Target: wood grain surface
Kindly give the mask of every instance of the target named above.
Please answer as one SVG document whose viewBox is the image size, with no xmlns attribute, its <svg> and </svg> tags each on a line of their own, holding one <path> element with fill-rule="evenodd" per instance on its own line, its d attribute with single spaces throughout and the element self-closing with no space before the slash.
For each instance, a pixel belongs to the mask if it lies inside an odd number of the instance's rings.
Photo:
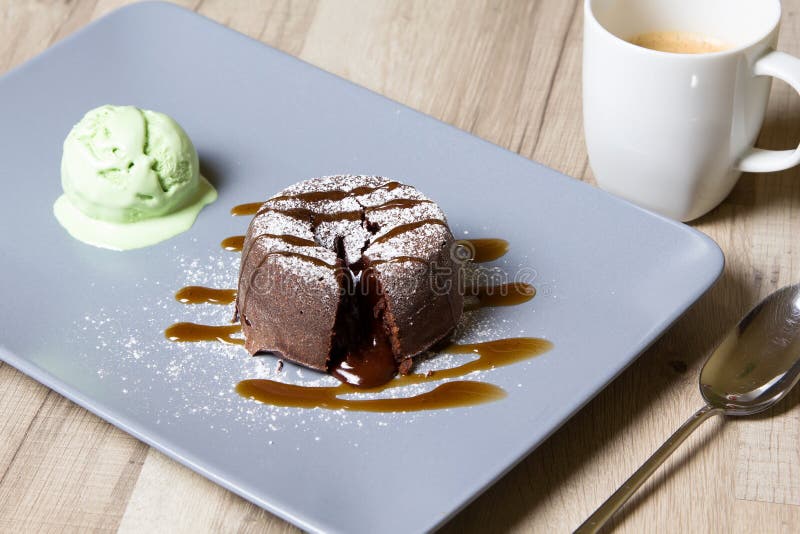
<svg viewBox="0 0 800 534">
<path fill-rule="evenodd" d="M 180 3 L 232 28 L 509 149 L 591 183 L 582 130 L 580 99 L 582 9 L 581 0 L 503 0 L 245 1 L 203 0 Z M 722 279 L 643 356 L 537 450 L 443 528 L 445 532 L 555 532 L 571 530 L 602 502 L 664 439 L 701 405 L 696 377 L 705 355 L 748 308 L 773 289 L 800 279 L 800 168 L 769 175 L 745 175 L 724 204 L 692 225 L 718 241 L 728 260 Z M 0 364 L 0 532 L 289 532 L 297 529 L 186 469 L 4 364 Z M 616 517 L 612 526 L 622 532 L 797 532 L 800 527 L 800 392 L 795 393 L 773 410 L 748 420 L 712 420 L 693 436 Z M 0 0 L 0 74 L 18 65 L 126 1 Z M 785 85 L 776 81 L 759 145 L 768 148 L 790 148 L 800 141 L 800 98 Z M 800 0 L 785 0 L 780 49 L 800 55 Z"/>
</svg>

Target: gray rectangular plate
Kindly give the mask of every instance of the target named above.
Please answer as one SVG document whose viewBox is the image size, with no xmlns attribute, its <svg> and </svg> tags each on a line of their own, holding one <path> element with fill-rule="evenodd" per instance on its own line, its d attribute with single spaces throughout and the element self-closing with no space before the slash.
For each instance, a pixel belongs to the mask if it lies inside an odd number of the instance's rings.
<svg viewBox="0 0 800 534">
<path fill-rule="evenodd" d="M 303 528 L 331 532 L 404 532 L 428 530 L 442 523 L 538 445 L 632 361 L 717 279 L 724 260 L 714 242 L 688 227 L 664 219 L 336 77 L 185 10 L 167 4 L 143 4 L 121 9 L 55 46 L 0 80 L 0 249 L 4 304 L 0 313 L 0 357 L 13 366 L 210 479 Z M 275 408 L 240 398 L 232 389 L 239 379 L 273 375 L 276 361 L 272 356 L 249 358 L 241 348 L 209 343 L 176 345 L 163 338 L 164 327 L 181 320 L 221 324 L 230 319 L 231 307 L 185 306 L 173 300 L 174 291 L 189 282 L 234 287 L 238 256 L 218 248 L 221 238 L 243 233 L 248 221 L 228 215 L 232 205 L 263 199 L 290 183 L 314 176 L 341 173 L 378 174 L 412 183 L 441 204 L 457 236 L 506 238 L 512 249 L 497 265 L 503 273 L 534 282 L 540 293 L 526 305 L 475 312 L 466 336 L 479 339 L 524 335 L 547 337 L 556 347 L 539 358 L 477 376 L 509 391 L 505 400 L 475 407 L 406 414 L 375 414 Z M 86 110 L 105 103 L 130 104 L 171 114 L 186 128 L 198 148 L 204 173 L 219 187 L 220 199 L 204 211 L 190 232 L 151 248 L 122 253 L 97 249 L 72 240 L 53 218 L 50 207 L 60 193 L 59 166 L 62 139 Z M 287 365 L 277 377 L 296 383 L 323 383 L 317 374 Z"/>
</svg>

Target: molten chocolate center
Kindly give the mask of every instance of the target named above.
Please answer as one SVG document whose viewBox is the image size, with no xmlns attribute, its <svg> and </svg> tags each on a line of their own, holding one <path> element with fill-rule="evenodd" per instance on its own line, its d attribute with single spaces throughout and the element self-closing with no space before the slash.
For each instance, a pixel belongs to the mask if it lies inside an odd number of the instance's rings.
<svg viewBox="0 0 800 534">
<path fill-rule="evenodd" d="M 384 384 L 392 379 L 396 374 L 398 369 L 385 323 L 386 304 L 379 281 L 370 267 L 363 269 L 363 257 L 358 266 L 346 264 L 343 244 L 341 238 L 336 245 L 337 254 L 342 265 L 340 285 L 342 293 L 334 327 L 332 349 L 329 361 L 329 373 L 341 381 L 360 388 L 373 388 Z M 361 275 L 357 281 L 354 275 L 360 271 Z"/>
</svg>

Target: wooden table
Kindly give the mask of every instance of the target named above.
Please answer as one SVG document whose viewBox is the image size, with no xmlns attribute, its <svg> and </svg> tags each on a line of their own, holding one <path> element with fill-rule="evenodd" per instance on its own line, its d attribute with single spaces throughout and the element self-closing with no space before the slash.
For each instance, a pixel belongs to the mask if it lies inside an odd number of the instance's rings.
<svg viewBox="0 0 800 534">
<path fill-rule="evenodd" d="M 202 0 L 182 3 L 228 26 L 488 140 L 591 183 L 582 131 L 580 96 L 582 9 L 581 0 L 251 1 Z M 800 168 L 770 175 L 745 175 L 725 204 L 692 225 L 718 241 L 728 260 L 722 279 L 654 346 L 558 432 L 444 528 L 445 532 L 565 531 L 575 527 L 623 481 L 700 403 L 696 378 L 704 356 L 750 306 L 777 287 L 800 280 Z M 0 531 L 283 532 L 297 529 L 172 461 L 4 364 L 0 364 Z M 800 530 L 800 390 L 765 415 L 738 421 L 712 420 L 688 441 L 614 520 L 619 532 L 669 531 L 770 532 Z M 0 73 L 10 69 L 125 2 L 112 0 L 30 2 L 26 0 L 0 0 Z M 760 144 L 767 148 L 788 148 L 800 141 L 800 99 L 782 83 L 775 84 Z M 800 0 L 785 0 L 780 49 L 800 54 Z"/>
</svg>

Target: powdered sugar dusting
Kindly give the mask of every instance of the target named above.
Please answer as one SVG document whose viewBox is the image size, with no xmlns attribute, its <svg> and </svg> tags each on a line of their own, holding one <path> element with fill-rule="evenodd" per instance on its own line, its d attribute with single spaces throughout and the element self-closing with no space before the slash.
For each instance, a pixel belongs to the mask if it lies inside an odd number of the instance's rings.
<svg viewBox="0 0 800 534">
<path fill-rule="evenodd" d="M 314 239 L 320 245 L 320 250 L 303 252 L 322 260 L 325 255 L 322 249 L 333 251 L 337 239 L 343 237 L 347 263 L 354 263 L 360 259 L 365 245 L 375 241 L 399 226 L 428 219 L 446 222 L 444 214 L 438 206 L 413 187 L 403 184 L 387 187 L 396 183 L 383 177 L 343 175 L 318 178 L 292 185 L 268 200 L 251 225 L 249 233 L 254 236 L 264 233 L 285 234 Z M 370 257 L 385 259 L 411 254 L 413 248 L 419 249 L 420 240 L 437 242 L 450 232 L 445 225 L 428 224 L 374 245 L 369 246 L 366 251 Z M 340 220 L 329 220 L 325 219 L 315 222 L 286 214 L 292 210 L 307 210 L 311 213 L 322 215 L 347 214 Z M 311 195 L 322 192 L 349 192 L 357 190 L 358 194 L 333 200 L 297 198 L 298 195 Z M 387 209 L 375 209 L 395 200 L 417 200 L 419 204 L 406 207 L 391 207 Z M 374 233 L 369 231 L 366 222 L 378 229 Z M 245 244 L 245 251 L 247 255 L 249 244 Z"/>
</svg>

